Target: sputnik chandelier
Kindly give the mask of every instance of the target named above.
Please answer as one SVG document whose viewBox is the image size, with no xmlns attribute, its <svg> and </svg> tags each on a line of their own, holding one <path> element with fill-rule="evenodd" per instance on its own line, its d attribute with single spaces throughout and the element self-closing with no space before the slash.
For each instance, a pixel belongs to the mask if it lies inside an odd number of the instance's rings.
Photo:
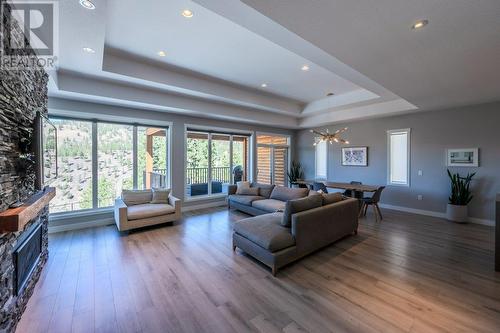
<svg viewBox="0 0 500 333">
<path fill-rule="evenodd" d="M 315 146 L 320 142 L 328 142 L 333 145 L 333 142 L 338 143 L 345 144 L 349 144 L 349 141 L 343 140 L 340 136 L 341 133 L 345 132 L 348 128 L 346 127 L 338 130 L 331 134 L 327 128 L 326 132 L 322 132 L 314 130 L 310 130 L 310 132 L 315 134 L 317 136 L 315 136 L 313 145 Z"/>
</svg>

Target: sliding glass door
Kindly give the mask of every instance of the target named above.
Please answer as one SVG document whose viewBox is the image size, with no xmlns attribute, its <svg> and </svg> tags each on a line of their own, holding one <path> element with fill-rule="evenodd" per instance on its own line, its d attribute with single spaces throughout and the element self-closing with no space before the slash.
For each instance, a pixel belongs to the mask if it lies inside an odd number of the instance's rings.
<svg viewBox="0 0 500 333">
<path fill-rule="evenodd" d="M 288 156 L 289 146 L 288 148 L 289 139 L 287 136 L 269 135 L 257 135 L 257 183 L 273 184 L 281 186 L 287 186 L 288 182 L 286 173 L 288 168 Z"/>
<path fill-rule="evenodd" d="M 222 193 L 224 186 L 243 180 L 246 180 L 248 176 L 248 136 L 236 135 L 225 133 L 211 133 L 195 130 L 188 130 L 186 134 L 186 199 L 213 195 Z"/>
</svg>

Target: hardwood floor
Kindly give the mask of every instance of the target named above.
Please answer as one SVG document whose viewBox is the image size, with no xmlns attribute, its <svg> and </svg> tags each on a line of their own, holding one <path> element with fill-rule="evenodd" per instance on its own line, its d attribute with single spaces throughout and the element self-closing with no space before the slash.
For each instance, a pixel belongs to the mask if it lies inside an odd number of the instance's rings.
<svg viewBox="0 0 500 333">
<path fill-rule="evenodd" d="M 493 253 L 494 230 L 490 227 L 454 224 L 440 219 L 384 210 L 384 220 L 377 224 L 372 213 L 360 220 L 359 234 L 345 239 L 279 271 L 276 279 L 271 276 L 270 270 L 239 251 L 233 253 L 231 247 L 232 223 L 248 215 L 220 208 L 189 213 L 175 226 L 150 229 L 121 236 L 114 226 L 110 226 L 51 235 L 49 261 L 18 327 L 17 332 L 293 332 L 500 332 L 500 273 L 495 273 Z"/>
</svg>

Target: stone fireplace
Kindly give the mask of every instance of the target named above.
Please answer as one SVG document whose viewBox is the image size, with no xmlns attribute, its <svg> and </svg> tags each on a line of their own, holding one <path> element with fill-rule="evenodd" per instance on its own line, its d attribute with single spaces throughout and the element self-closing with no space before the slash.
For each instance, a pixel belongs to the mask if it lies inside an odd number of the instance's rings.
<svg viewBox="0 0 500 333">
<path fill-rule="evenodd" d="M 24 202 L 35 194 L 35 171 L 22 162 L 22 157 L 25 152 L 21 141 L 32 138 L 34 118 L 37 111 L 47 115 L 47 88 L 48 76 L 43 70 L 5 70 L 1 69 L 0 75 L 0 213 L 7 211 L 10 205 L 19 200 Z M 20 230 L 16 231 L 0 231 L 0 332 L 13 332 L 25 308 L 48 257 L 48 209 L 46 205 L 37 210 L 37 215 Z M 16 26 L 16 32 L 8 35 L 3 35 L 3 29 L 0 29 L 0 37 L 5 47 L 23 42 L 24 36 L 16 22 L 10 22 Z M 6 24 L 7 12 L 10 8 L 6 6 L 2 14 L 2 25 Z M 23 274 L 23 281 L 15 274 Z M 40 237 L 37 239 L 30 239 L 30 237 Z M 1 54 L 5 54 L 2 48 Z M 5 1 L 1 0 L 2 6 Z M 27 265 L 22 267 L 18 265 Z"/>
</svg>

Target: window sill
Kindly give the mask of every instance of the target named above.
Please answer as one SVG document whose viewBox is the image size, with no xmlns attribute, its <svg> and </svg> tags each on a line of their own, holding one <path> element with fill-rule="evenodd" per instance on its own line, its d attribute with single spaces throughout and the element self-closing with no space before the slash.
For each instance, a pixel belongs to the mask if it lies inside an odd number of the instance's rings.
<svg viewBox="0 0 500 333">
<path fill-rule="evenodd" d="M 103 208 L 91 209 L 77 211 L 53 213 L 49 214 L 50 221 L 64 220 L 72 218 L 85 217 L 90 216 L 94 216 L 97 214 L 103 214 L 113 212 L 114 207 L 107 207 Z"/>
</svg>

